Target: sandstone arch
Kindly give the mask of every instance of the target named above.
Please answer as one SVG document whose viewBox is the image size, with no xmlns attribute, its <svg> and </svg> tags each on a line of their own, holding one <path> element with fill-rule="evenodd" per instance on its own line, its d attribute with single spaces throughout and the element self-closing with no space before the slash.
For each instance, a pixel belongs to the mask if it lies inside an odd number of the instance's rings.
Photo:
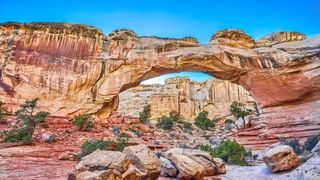
<svg viewBox="0 0 320 180">
<path fill-rule="evenodd" d="M 274 33 L 256 41 L 242 31 L 233 29 L 220 31 L 213 36 L 209 44 L 199 44 L 196 39 L 190 37 L 180 39 L 139 36 L 130 30 L 115 30 L 106 37 L 99 29 L 90 26 L 65 23 L 5 23 L 0 25 L 0 47 L 1 51 L 0 88 L 1 100 L 5 100 L 12 110 L 25 99 L 37 97 L 41 98 L 41 108 L 50 111 L 53 115 L 70 116 L 79 113 L 92 113 L 102 117 L 108 116 L 117 106 L 117 95 L 122 91 L 137 84 L 146 79 L 165 73 L 184 71 L 195 71 L 208 73 L 218 78 L 230 81 L 241 85 L 251 93 L 261 105 L 270 123 L 274 117 L 289 119 L 296 124 L 306 121 L 309 125 L 319 125 L 320 72 L 320 35 L 306 40 L 304 34 L 285 32 Z M 319 132 L 318 126 L 312 130 L 312 133 Z M 277 112 L 272 116 L 267 115 Z"/>
</svg>

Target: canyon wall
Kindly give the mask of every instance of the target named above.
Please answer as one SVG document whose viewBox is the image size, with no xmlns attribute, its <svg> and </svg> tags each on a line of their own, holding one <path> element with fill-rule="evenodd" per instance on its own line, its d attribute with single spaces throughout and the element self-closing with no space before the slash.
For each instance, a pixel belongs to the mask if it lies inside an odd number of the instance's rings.
<svg viewBox="0 0 320 180">
<path fill-rule="evenodd" d="M 243 132 L 237 135 L 243 144 L 256 144 L 261 141 L 263 146 L 282 137 L 306 137 L 320 132 L 320 70 L 320 36 L 308 38 L 301 33 L 293 32 L 275 32 L 256 41 L 240 29 L 227 29 L 219 31 L 212 36 L 209 44 L 199 44 L 195 38 L 163 38 L 152 36 L 139 36 L 131 30 L 115 30 L 106 36 L 98 29 L 90 26 L 65 23 L 2 23 L 0 27 L 0 100 L 5 101 L 7 107 L 13 111 L 25 100 L 37 97 L 41 99 L 39 109 L 48 110 L 52 115 L 63 116 L 71 116 L 81 113 L 89 113 L 99 117 L 107 117 L 117 109 L 119 93 L 137 85 L 144 80 L 168 73 L 186 71 L 204 72 L 212 75 L 217 78 L 230 81 L 240 85 L 249 92 L 259 104 L 263 112 L 258 123 L 255 128 L 248 132 Z"/>
<path fill-rule="evenodd" d="M 175 77 L 166 79 L 164 85 L 141 85 L 127 90 L 119 94 L 119 105 L 117 111 L 124 115 L 128 115 L 138 117 L 144 106 L 149 104 L 151 107 L 151 119 L 156 119 L 160 117 L 169 115 L 169 112 L 174 111 L 179 112 L 184 119 L 187 120 L 192 121 L 200 111 L 205 110 L 209 112 L 209 118 L 228 116 L 230 114 L 229 109 L 231 103 L 235 101 L 244 103 L 249 108 L 254 109 L 254 100 L 252 96 L 250 96 L 249 92 L 244 89 L 240 86 L 232 83 L 228 81 L 211 78 L 203 82 L 192 81 L 187 77 Z"/>
</svg>

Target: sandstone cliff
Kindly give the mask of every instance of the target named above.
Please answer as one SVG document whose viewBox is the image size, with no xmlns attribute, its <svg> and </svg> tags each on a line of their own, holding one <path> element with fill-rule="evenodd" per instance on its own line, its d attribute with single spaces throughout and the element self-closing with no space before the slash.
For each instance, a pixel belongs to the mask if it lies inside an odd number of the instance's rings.
<svg viewBox="0 0 320 180">
<path fill-rule="evenodd" d="M 229 107 L 233 101 L 242 102 L 246 104 L 252 108 L 254 100 L 247 91 L 240 86 L 227 81 L 211 78 L 203 82 L 192 81 L 187 77 L 167 78 L 164 85 L 140 85 L 120 93 L 119 98 L 119 105 L 117 111 L 124 115 L 130 115 L 136 117 L 138 117 L 144 106 L 148 104 L 151 106 L 151 118 L 155 119 L 168 114 L 172 111 L 178 112 L 187 120 L 193 120 L 198 113 L 202 110 L 209 111 L 209 118 L 218 117 L 222 117 L 229 114 Z"/>
<path fill-rule="evenodd" d="M 72 116 L 79 113 L 90 113 L 102 117 L 106 117 L 118 107 L 118 93 L 137 85 L 144 80 L 170 72 L 189 71 L 205 72 L 223 80 L 228 80 L 245 88 L 260 103 L 263 113 L 261 119 L 255 130 L 243 133 L 248 138 L 243 143 L 254 144 L 258 141 L 264 143 L 270 143 L 281 136 L 298 137 L 304 137 L 319 133 L 320 129 L 319 121 L 320 117 L 320 36 L 305 39 L 303 34 L 287 32 L 283 33 L 279 32 L 261 39 L 262 43 L 258 43 L 242 31 L 238 30 L 223 30 L 214 35 L 210 44 L 206 45 L 199 44 L 194 38 L 183 38 L 179 39 L 152 37 L 142 37 L 129 30 L 116 30 L 105 36 L 99 29 L 90 26 L 65 23 L 5 23 L 0 25 L 0 97 L 13 111 L 22 101 L 37 97 L 41 99 L 40 108 L 49 111 L 54 115 L 65 116 Z"/>
</svg>

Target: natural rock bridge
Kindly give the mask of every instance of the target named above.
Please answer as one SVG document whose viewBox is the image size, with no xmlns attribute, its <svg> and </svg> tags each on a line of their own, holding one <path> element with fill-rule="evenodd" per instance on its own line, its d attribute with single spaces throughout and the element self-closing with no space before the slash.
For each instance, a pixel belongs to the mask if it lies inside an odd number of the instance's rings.
<svg viewBox="0 0 320 180">
<path fill-rule="evenodd" d="M 105 36 L 99 29 L 90 26 L 65 23 L 5 23 L 0 25 L 0 90 L 1 100 L 5 101 L 13 110 L 25 100 L 37 97 L 41 99 L 40 107 L 58 116 L 70 116 L 80 113 L 91 113 L 101 117 L 106 117 L 117 108 L 119 92 L 137 85 L 144 80 L 168 73 L 183 71 L 191 71 L 204 72 L 219 78 L 239 84 L 249 91 L 259 103 L 264 113 L 260 119 L 259 123 L 248 131 L 240 132 L 238 136 L 244 145 L 271 143 L 279 139 L 279 136 L 296 137 L 306 137 L 320 132 L 320 36 L 307 39 L 303 34 L 291 32 L 280 32 L 269 35 L 256 41 L 242 31 L 233 29 L 220 31 L 211 37 L 210 43 L 205 45 L 198 43 L 196 39 L 189 37 L 178 39 L 149 36 L 140 36 L 129 30 L 116 30 Z"/>
</svg>

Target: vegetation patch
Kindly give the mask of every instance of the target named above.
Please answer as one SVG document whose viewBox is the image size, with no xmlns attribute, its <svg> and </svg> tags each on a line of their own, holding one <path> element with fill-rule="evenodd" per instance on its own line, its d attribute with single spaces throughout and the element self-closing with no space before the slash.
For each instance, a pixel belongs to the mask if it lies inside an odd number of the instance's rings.
<svg viewBox="0 0 320 180">
<path fill-rule="evenodd" d="M 214 157 L 218 157 L 222 159 L 226 162 L 232 164 L 243 165 L 247 165 L 249 164 L 245 161 L 245 157 L 249 156 L 253 156 L 252 155 L 251 151 L 246 150 L 243 146 L 236 142 L 237 141 L 225 140 L 227 141 L 222 141 L 220 145 L 218 147 L 214 148 L 208 145 L 200 145 L 200 149 L 209 153 Z"/>
<path fill-rule="evenodd" d="M 148 123 L 150 120 L 149 120 L 151 116 L 151 109 L 150 105 L 147 105 L 143 107 L 143 111 L 139 113 L 139 121 L 144 124 Z"/>
<path fill-rule="evenodd" d="M 32 136 L 35 130 L 37 125 L 45 120 L 49 114 L 48 112 L 42 111 L 35 113 L 35 109 L 39 100 L 39 98 L 38 98 L 31 100 L 27 100 L 24 104 L 20 105 L 20 109 L 14 113 L 15 116 L 17 121 L 17 125 L 16 125 L 9 131 L 5 131 L 4 134 L 4 141 L 7 142 L 21 142 L 24 144 L 31 144 L 32 142 Z"/>
<path fill-rule="evenodd" d="M 162 129 L 167 130 L 171 129 L 174 123 L 173 124 L 173 119 L 170 117 L 164 116 L 160 118 L 159 118 L 156 126 Z"/>
<path fill-rule="evenodd" d="M 81 151 L 78 155 L 79 159 L 81 157 L 83 157 L 97 150 L 98 149 L 102 150 L 106 150 L 112 143 L 112 141 L 108 141 L 101 139 L 92 139 L 84 142 L 81 147 Z"/>
<path fill-rule="evenodd" d="M 92 119 L 91 115 L 87 114 L 79 114 L 81 115 L 76 115 L 73 120 L 73 123 L 78 127 L 80 131 L 90 131 L 93 127 L 94 129 L 93 117 Z"/>
<path fill-rule="evenodd" d="M 208 130 L 209 129 L 215 125 L 214 121 L 209 119 L 208 116 L 208 112 L 204 110 L 200 112 L 195 119 L 195 125 L 200 128 L 204 130 Z"/>
</svg>

